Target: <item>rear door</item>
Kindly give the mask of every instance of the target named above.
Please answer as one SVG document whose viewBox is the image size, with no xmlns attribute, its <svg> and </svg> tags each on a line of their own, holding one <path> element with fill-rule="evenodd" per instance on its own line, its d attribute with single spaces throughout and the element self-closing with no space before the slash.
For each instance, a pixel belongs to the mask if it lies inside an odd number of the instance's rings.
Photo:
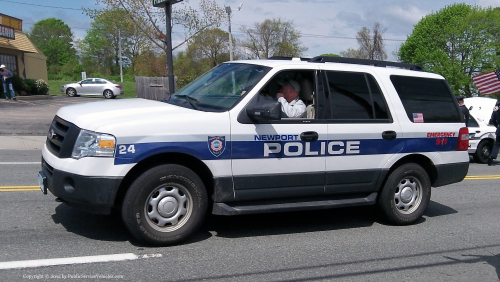
<svg viewBox="0 0 500 282">
<path fill-rule="evenodd" d="M 398 122 L 390 111 L 378 82 L 373 74 L 362 72 L 330 71 L 322 71 L 322 78 L 325 82 L 324 100 L 325 107 L 330 107 L 327 114 L 323 116 L 328 122 L 328 142 L 327 146 L 325 190 L 326 194 L 366 193 L 376 191 L 381 184 L 387 171 L 382 170 L 387 161 L 403 148 L 402 132 Z"/>
</svg>

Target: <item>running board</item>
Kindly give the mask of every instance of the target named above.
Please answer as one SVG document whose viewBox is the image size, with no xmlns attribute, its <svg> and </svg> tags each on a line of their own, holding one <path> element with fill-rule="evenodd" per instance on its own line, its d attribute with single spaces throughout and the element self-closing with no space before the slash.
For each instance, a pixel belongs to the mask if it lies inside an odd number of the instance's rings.
<svg viewBox="0 0 500 282">
<path fill-rule="evenodd" d="M 301 202 L 264 204 L 246 205 L 238 205 L 238 203 L 234 203 L 234 205 L 229 205 L 233 203 L 214 203 L 213 205 L 212 214 L 217 215 L 237 215 L 248 214 L 267 213 L 282 212 L 306 210 L 326 209 L 356 206 L 372 205 L 376 203 L 377 193 L 375 192 L 363 198 L 357 198 L 333 200 L 325 200 Z"/>
</svg>

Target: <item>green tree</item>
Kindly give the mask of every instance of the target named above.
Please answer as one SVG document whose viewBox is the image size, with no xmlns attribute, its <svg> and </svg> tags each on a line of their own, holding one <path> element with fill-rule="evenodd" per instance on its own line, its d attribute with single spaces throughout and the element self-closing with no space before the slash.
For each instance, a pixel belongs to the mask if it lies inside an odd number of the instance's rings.
<svg viewBox="0 0 500 282">
<path fill-rule="evenodd" d="M 446 7 L 435 13 L 430 14 L 423 18 L 415 27 L 412 33 L 402 45 L 399 51 L 400 61 L 422 65 L 426 70 L 441 74 L 447 79 L 455 93 L 469 96 L 477 91 L 472 82 L 472 76 L 481 73 L 493 70 L 500 66 L 500 59 L 498 55 L 500 31 L 500 9 L 483 8 L 466 4 L 455 4 Z"/>
<path fill-rule="evenodd" d="M 37 22 L 36 22 L 31 30 L 28 34 L 29 38 L 33 43 L 47 58 L 47 65 L 50 71 L 51 67 L 61 66 L 74 59 L 76 55 L 76 51 L 73 45 L 73 35 L 71 30 L 68 25 L 63 22 L 62 20 L 53 18 L 48 18 Z"/>
<path fill-rule="evenodd" d="M 344 57 L 353 58 L 369 59 L 374 60 L 387 60 L 387 54 L 385 50 L 384 41 L 382 36 L 384 32 L 381 28 L 379 22 L 375 22 L 373 29 L 373 35 L 371 30 L 366 27 L 364 27 L 357 33 L 356 38 L 358 42 L 359 48 L 357 49 L 350 48 L 345 51 L 341 51 L 341 55 Z"/>
<path fill-rule="evenodd" d="M 241 44 L 252 56 L 254 58 L 266 59 L 272 56 L 299 57 L 308 49 L 303 46 L 300 40 L 301 35 L 299 31 L 297 31 L 291 21 L 284 21 L 278 18 L 279 19 L 267 19 L 261 23 L 254 23 L 253 28 L 242 27 L 240 30 L 245 34 L 246 38 Z"/>
<path fill-rule="evenodd" d="M 83 55 L 86 67 L 99 69 L 99 73 L 112 74 L 119 74 L 119 46 L 121 43 L 121 50 L 122 60 L 130 61 L 133 70 L 137 59 L 142 52 L 151 48 L 149 41 L 145 38 L 136 26 L 127 15 L 126 11 L 122 9 L 106 9 L 104 10 L 86 10 L 86 13 L 94 20 L 91 24 L 92 28 L 88 32 L 85 38 L 80 42 L 79 46 Z"/>
<path fill-rule="evenodd" d="M 188 43 L 188 47 L 189 51 L 187 54 L 191 54 L 195 61 L 203 59 L 208 59 L 210 67 L 214 67 L 221 63 L 229 60 L 229 37 L 228 33 L 220 29 L 216 28 L 214 29 L 209 29 L 204 32 L 197 35 Z"/>
<path fill-rule="evenodd" d="M 320 55 L 322 56 L 337 57 L 342 57 L 340 55 L 332 53 L 327 53 L 325 54 Z"/>
</svg>

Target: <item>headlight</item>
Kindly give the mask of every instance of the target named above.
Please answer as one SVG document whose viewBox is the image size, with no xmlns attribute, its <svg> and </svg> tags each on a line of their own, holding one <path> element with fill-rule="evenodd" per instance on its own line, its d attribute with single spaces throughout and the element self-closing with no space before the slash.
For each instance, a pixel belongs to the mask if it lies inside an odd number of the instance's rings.
<svg viewBox="0 0 500 282">
<path fill-rule="evenodd" d="M 114 136 L 107 134 L 98 133 L 90 131 L 85 130 L 81 130 L 79 135 L 74 146 L 72 154 L 72 158 L 79 159 L 85 157 L 114 157 L 115 147 L 116 141 Z"/>
</svg>

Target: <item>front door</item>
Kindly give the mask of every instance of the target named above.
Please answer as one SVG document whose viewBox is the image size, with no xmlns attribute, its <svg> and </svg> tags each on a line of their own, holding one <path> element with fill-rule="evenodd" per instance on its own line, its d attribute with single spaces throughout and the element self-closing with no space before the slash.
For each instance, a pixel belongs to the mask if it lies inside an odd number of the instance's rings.
<svg viewBox="0 0 500 282">
<path fill-rule="evenodd" d="M 243 123 L 239 121 L 237 116 L 231 116 L 232 164 L 235 200 L 240 201 L 249 200 L 314 196 L 324 194 L 325 165 L 325 152 L 327 136 L 327 124 L 318 121 L 315 117 L 303 118 L 284 118 L 266 123 L 249 122 Z M 316 85 L 315 70 L 305 72 L 295 73 L 289 71 L 278 74 L 260 91 L 258 98 L 274 99 L 277 90 L 276 83 L 285 76 L 289 76 L 302 85 L 300 96 L 305 103 L 312 105 Z M 306 82 L 313 87 L 305 87 Z"/>
</svg>

